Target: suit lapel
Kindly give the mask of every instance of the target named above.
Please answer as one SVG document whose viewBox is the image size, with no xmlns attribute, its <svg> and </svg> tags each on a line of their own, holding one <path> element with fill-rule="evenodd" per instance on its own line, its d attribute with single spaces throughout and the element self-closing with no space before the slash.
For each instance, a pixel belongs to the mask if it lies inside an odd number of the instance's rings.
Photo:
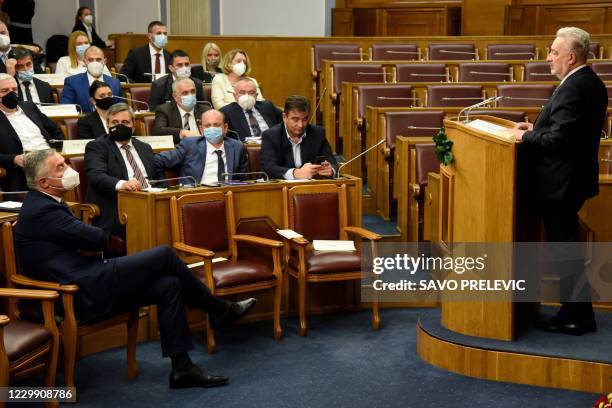
<svg viewBox="0 0 612 408">
<path fill-rule="evenodd" d="M 197 180 L 201 180 L 204 170 L 206 161 L 207 149 L 207 145 L 206 140 L 203 136 L 199 141 L 201 145 L 199 150 L 200 152 L 200 160 L 197 160 L 195 164 L 196 168 L 198 171 L 194 176 Z"/>
<path fill-rule="evenodd" d="M 224 143 L 226 157 L 226 161 L 227 173 L 234 173 L 234 151 L 229 143 Z"/>
<path fill-rule="evenodd" d="M 135 139 L 132 140 L 133 145 L 139 156 L 144 166 L 147 173 L 148 178 L 153 178 L 153 168 L 154 164 L 149 159 L 149 152 L 146 148 L 145 144 Z"/>
<path fill-rule="evenodd" d="M 292 168 L 296 168 L 295 161 L 293 155 L 292 143 L 288 138 L 286 129 L 283 123 L 280 130 L 281 132 L 280 138 L 281 142 L 281 148 L 283 157 L 288 157 L 289 159 L 286 167 Z"/>
<path fill-rule="evenodd" d="M 236 105 L 235 103 L 234 108 L 238 117 L 238 122 L 240 123 L 235 124 L 240 128 L 236 130 L 240 133 L 239 134 L 243 135 L 243 138 L 250 137 L 251 135 L 251 131 L 249 123 L 248 123 L 244 112 L 242 108 L 237 104 Z"/>
<path fill-rule="evenodd" d="M 4 113 L 0 113 L 0 128 L 5 129 L 7 129 L 8 133 L 14 140 L 17 145 L 21 147 L 21 151 L 23 149 L 22 144 L 17 134 Z"/>
<path fill-rule="evenodd" d="M 109 146 L 109 150 L 111 151 L 115 158 L 117 165 L 121 170 L 121 178 L 128 181 L 128 173 L 125 162 L 121 153 L 115 142 L 110 139 L 110 137 L 106 137 L 105 141 Z"/>
</svg>

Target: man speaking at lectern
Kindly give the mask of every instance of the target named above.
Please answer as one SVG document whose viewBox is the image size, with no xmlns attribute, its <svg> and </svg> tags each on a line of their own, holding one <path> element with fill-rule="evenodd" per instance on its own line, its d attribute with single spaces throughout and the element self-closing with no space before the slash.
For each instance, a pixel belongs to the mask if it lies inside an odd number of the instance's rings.
<svg viewBox="0 0 612 408">
<path fill-rule="evenodd" d="M 578 213 L 585 200 L 598 194 L 598 148 L 608 102 L 607 91 L 602 81 L 586 64 L 589 49 L 590 35 L 583 30 L 572 26 L 558 30 L 547 59 L 552 71 L 561 81 L 559 85 L 533 124 L 517 123 L 513 132 L 530 158 L 526 177 L 532 188 L 530 192 L 537 201 L 537 211 L 544 224 L 548 242 L 580 242 Z M 557 315 L 548 321 L 539 323 L 538 327 L 547 331 L 579 335 L 597 330 L 592 305 L 589 301 L 589 288 L 584 277 L 584 268 L 582 262 L 573 261 L 573 275 L 567 281 L 561 280 L 562 306 Z M 580 300 L 570 301 L 568 294 L 581 289 Z M 581 278 L 583 287 L 574 288 Z M 563 268 L 569 266 L 565 261 Z"/>
</svg>

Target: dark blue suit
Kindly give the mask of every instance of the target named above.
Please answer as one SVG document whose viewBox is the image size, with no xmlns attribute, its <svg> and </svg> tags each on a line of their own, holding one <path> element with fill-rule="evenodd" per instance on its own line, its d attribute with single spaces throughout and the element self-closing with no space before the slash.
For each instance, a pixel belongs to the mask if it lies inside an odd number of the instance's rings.
<svg viewBox="0 0 612 408">
<path fill-rule="evenodd" d="M 64 82 L 64 86 L 61 97 L 60 103 L 65 104 L 76 104 L 80 105 L 84 112 L 92 112 L 94 108 L 90 101 L 89 92 L 90 83 L 88 79 L 87 72 L 67 77 Z M 116 79 L 106 75 L 103 75 L 103 82 L 107 83 L 115 96 L 121 96 L 121 87 L 120 82 Z"/>
<path fill-rule="evenodd" d="M 24 274 L 35 279 L 58 282 L 63 284 L 72 283 L 79 285 L 75 305 L 78 318 L 83 321 L 95 320 L 142 306 L 154 304 L 158 305 L 158 313 L 163 356 L 172 356 L 191 350 L 193 346 L 186 317 L 185 306 L 202 308 L 212 313 L 226 313 L 229 303 L 213 296 L 203 283 L 197 279 L 172 250 L 166 246 L 161 246 L 132 255 L 111 259 L 104 259 L 100 256 L 87 256 L 82 251 L 101 251 L 107 242 L 107 237 L 102 229 L 84 224 L 74 216 L 66 205 L 41 192 L 31 191 L 25 198 L 19 216 L 15 233 L 16 251 L 23 267 Z"/>
</svg>

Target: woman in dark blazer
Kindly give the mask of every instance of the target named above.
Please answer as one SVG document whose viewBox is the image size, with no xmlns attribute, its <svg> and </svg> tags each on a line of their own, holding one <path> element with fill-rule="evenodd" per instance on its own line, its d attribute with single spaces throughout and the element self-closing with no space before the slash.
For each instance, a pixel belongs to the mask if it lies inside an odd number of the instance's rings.
<svg viewBox="0 0 612 408">
<path fill-rule="evenodd" d="M 202 65 L 192 65 L 191 70 L 191 75 L 196 78 L 201 80 L 204 83 L 211 83 L 213 78 L 216 73 L 222 73 L 221 67 L 219 67 L 222 56 L 221 51 L 218 45 L 214 43 L 208 43 L 204 45 L 202 53 Z"/>
<path fill-rule="evenodd" d="M 91 44 L 96 46 L 100 48 L 105 48 L 106 44 L 98 35 L 93 24 L 93 15 L 91 11 L 88 7 L 80 7 L 77 12 L 75 19 L 75 24 L 71 32 L 80 31 L 85 32 L 88 36 Z"/>
<path fill-rule="evenodd" d="M 77 122 L 77 139 L 95 139 L 108 133 L 105 117 L 107 109 L 114 103 L 112 90 L 109 85 L 101 81 L 95 80 L 89 88 L 90 99 L 95 108 L 94 111 L 80 117 Z"/>
</svg>

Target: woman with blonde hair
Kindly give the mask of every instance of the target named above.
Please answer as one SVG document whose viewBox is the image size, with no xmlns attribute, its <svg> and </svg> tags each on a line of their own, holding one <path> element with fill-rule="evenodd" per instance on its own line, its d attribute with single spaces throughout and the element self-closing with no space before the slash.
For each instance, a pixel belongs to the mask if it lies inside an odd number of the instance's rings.
<svg viewBox="0 0 612 408">
<path fill-rule="evenodd" d="M 256 80 L 248 75 L 251 69 L 251 64 L 248 55 L 244 50 L 238 49 L 233 49 L 224 55 L 221 66 L 222 73 L 215 75 L 212 81 L 212 102 L 215 109 L 219 109 L 235 101 L 234 94 L 234 84 L 243 78 L 249 78 L 257 85 L 257 100 L 264 100 Z"/>
<path fill-rule="evenodd" d="M 204 45 L 201 58 L 202 62 L 202 66 L 192 66 L 192 75 L 205 83 L 211 83 L 214 76 L 218 73 L 222 72 L 219 66 L 221 61 L 222 56 L 220 47 L 216 43 L 209 42 Z"/>
<path fill-rule="evenodd" d="M 55 73 L 70 76 L 81 73 L 86 72 L 87 68 L 83 58 L 86 50 L 90 45 L 89 39 L 86 33 L 82 31 L 75 31 L 70 34 L 68 45 L 68 55 L 60 58 L 57 62 Z M 111 74 L 107 67 L 104 65 L 103 74 L 110 76 Z"/>
</svg>

